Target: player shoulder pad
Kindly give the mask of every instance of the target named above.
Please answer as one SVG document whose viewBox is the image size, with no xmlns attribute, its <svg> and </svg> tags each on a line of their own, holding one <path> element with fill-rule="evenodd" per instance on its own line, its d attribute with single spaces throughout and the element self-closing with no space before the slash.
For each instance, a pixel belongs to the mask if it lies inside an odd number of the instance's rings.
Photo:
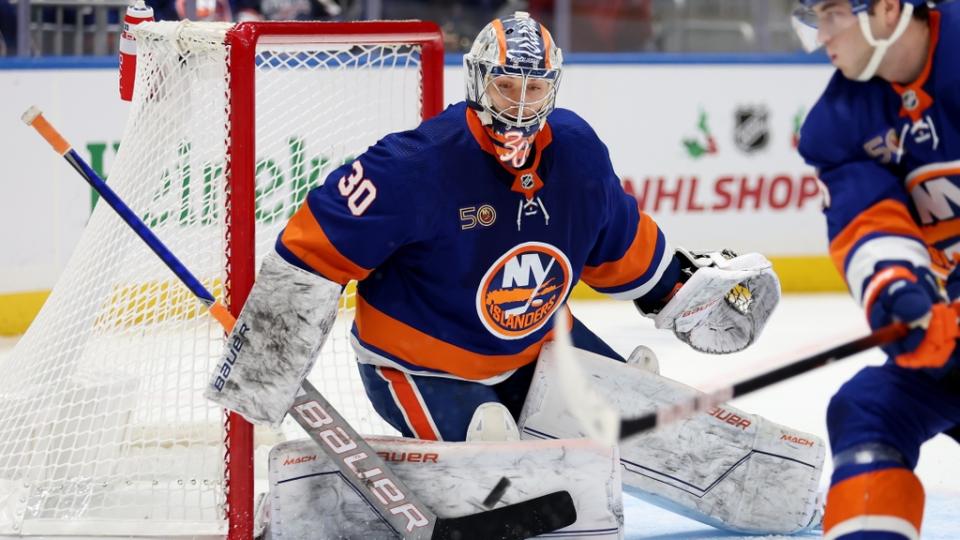
<svg viewBox="0 0 960 540">
<path fill-rule="evenodd" d="M 868 159 L 864 153 L 863 144 L 867 137 L 865 119 L 869 117 L 869 101 L 880 89 L 876 80 L 865 83 L 847 80 L 838 69 L 824 91 L 805 119 L 800 132 L 799 152 L 807 163 L 819 169 L 829 168 L 846 162 Z"/>
<path fill-rule="evenodd" d="M 558 153 L 570 156 L 578 156 L 578 161 L 584 162 L 585 166 L 592 167 L 600 160 L 609 161 L 609 154 L 605 145 L 590 124 L 576 113 L 567 109 L 556 108 L 547 119 L 552 132 L 553 145 Z"/>
<path fill-rule="evenodd" d="M 555 140 L 559 137 L 569 137 L 579 139 L 586 137 L 592 139 L 599 140 L 598 136 L 592 127 L 588 122 L 576 113 L 568 109 L 560 108 L 556 108 L 548 118 Z"/>
<path fill-rule="evenodd" d="M 438 115 L 423 122 L 413 129 L 391 133 L 385 136 L 367 150 L 360 158 L 367 168 L 369 162 L 390 178 L 390 182 L 405 191 L 411 188 L 408 184 L 412 182 L 420 187 L 413 192 L 423 191 L 423 183 L 443 178 L 443 174 L 436 174 L 435 170 L 442 161 L 437 158 L 455 154 L 459 140 L 466 129 L 462 104 L 456 104 L 449 107 Z"/>
</svg>

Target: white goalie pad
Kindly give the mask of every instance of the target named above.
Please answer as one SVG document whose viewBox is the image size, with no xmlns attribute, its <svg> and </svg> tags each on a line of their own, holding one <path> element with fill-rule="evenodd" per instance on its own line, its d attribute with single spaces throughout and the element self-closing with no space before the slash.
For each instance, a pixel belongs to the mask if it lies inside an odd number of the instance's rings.
<svg viewBox="0 0 960 540">
<path fill-rule="evenodd" d="M 628 492 L 649 502 L 713 526 L 737 532 L 756 534 L 790 534 L 809 528 L 817 516 L 817 492 L 825 451 L 823 441 L 814 435 L 797 431 L 726 405 L 722 405 L 648 434 L 632 437 L 620 444 L 623 484 Z M 688 400 L 699 391 L 636 366 L 625 364 L 583 350 L 575 350 L 582 369 L 600 395 L 604 395 L 625 419 L 652 412 L 655 408 Z M 581 436 L 579 424 L 570 411 L 571 401 L 562 393 L 553 347 L 549 344 L 543 348 L 518 424 L 524 439 L 564 439 Z"/>
<path fill-rule="evenodd" d="M 252 423 L 279 425 L 291 405 L 303 380 L 310 371 L 335 319 L 342 287 L 338 284 L 294 266 L 284 260 L 272 250 L 264 259 L 254 286 L 234 327 L 226 342 L 224 355 L 213 374 L 204 395 L 208 399 L 241 414 Z"/>
<path fill-rule="evenodd" d="M 729 252 L 692 253 L 681 248 L 677 250 L 679 257 L 685 257 L 696 270 L 665 306 L 654 317 L 656 328 L 672 329 L 676 336 L 696 350 L 709 353 L 730 353 L 744 349 L 757 339 L 780 298 L 780 284 L 770 262 L 762 254 L 752 253 L 736 256 Z"/>
<path fill-rule="evenodd" d="M 367 441 L 387 463 L 398 477 L 441 517 L 458 517 L 519 502 L 559 490 L 568 490 L 578 512 L 576 523 L 549 535 L 566 538 L 603 539 L 624 537 L 619 458 L 616 447 L 603 446 L 584 439 L 572 440 L 494 442 L 439 442 L 393 437 L 368 437 Z M 394 534 L 366 501 L 344 480 L 335 464 L 310 439 L 280 443 L 271 450 L 269 462 L 269 522 L 263 538 L 274 540 L 395 538 Z M 502 492 L 496 489 L 502 478 L 509 480 Z"/>
</svg>

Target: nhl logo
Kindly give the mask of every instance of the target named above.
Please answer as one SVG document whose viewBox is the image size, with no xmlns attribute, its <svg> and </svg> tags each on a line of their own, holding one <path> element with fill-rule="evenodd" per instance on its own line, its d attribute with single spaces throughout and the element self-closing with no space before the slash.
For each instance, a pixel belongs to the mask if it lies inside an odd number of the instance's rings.
<svg viewBox="0 0 960 540">
<path fill-rule="evenodd" d="M 755 106 L 751 107 L 740 107 L 735 112 L 734 142 L 739 149 L 746 153 L 753 153 L 766 147 L 770 139 L 768 120 L 768 109 L 763 106 Z"/>
<path fill-rule="evenodd" d="M 532 174 L 528 173 L 522 175 L 520 184 L 522 189 L 528 190 L 534 188 L 534 179 Z"/>
<path fill-rule="evenodd" d="M 919 104 L 919 100 L 917 95 L 914 90 L 910 89 L 902 94 L 902 104 L 905 110 L 909 111 L 913 110 L 917 108 Z"/>
</svg>

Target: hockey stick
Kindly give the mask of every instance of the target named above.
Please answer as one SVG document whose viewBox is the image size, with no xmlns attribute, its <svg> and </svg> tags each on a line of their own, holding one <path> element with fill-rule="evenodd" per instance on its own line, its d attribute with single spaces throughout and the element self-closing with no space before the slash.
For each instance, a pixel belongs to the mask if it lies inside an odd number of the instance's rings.
<svg viewBox="0 0 960 540">
<path fill-rule="evenodd" d="M 606 445 L 615 445 L 619 438 L 621 418 L 618 411 L 590 385 L 578 363 L 567 323 L 572 318 L 569 309 L 563 305 L 555 315 L 553 347 L 561 390 L 565 396 L 575 396 L 576 403 L 570 402 L 570 411 L 588 437 Z"/>
<path fill-rule="evenodd" d="M 891 343 L 907 335 L 909 328 L 907 324 L 897 322 L 881 328 L 865 336 L 838 345 L 831 348 L 735 383 L 635 418 L 622 419 L 620 423 L 620 439 L 640 434 L 682 419 L 696 413 L 705 411 L 728 400 L 748 394 L 843 359 L 875 347 Z"/>
<path fill-rule="evenodd" d="M 569 492 L 560 491 L 510 505 L 457 518 L 442 518 L 437 516 L 395 475 L 378 455 L 315 388 L 305 379 L 294 403 L 288 412 L 337 465 L 342 475 L 366 500 L 387 524 L 403 538 L 415 540 L 439 539 L 482 540 L 493 538 L 520 540 L 566 527 L 576 521 L 576 511 Z M 43 116 L 39 109 L 31 107 L 21 116 L 24 123 L 33 127 L 100 195 L 203 304 L 229 334 L 236 321 L 232 314 L 214 297 L 85 161 Z"/>
<path fill-rule="evenodd" d="M 586 435 L 601 442 L 623 440 L 686 418 L 696 413 L 705 411 L 728 400 L 748 394 L 875 347 L 891 343 L 904 337 L 909 331 L 909 326 L 901 321 L 881 328 L 869 334 L 738 382 L 672 405 L 659 408 L 652 412 L 641 416 L 610 422 L 610 414 L 620 415 L 604 400 L 596 404 L 592 398 L 580 399 L 593 391 L 575 357 L 575 353 L 568 339 L 557 339 L 556 357 L 558 364 L 558 372 L 566 395 L 577 396 L 577 402 L 569 404 L 574 415 L 579 421 Z M 564 325 L 555 323 L 555 336 L 561 336 L 566 332 Z M 960 315 L 960 302 L 949 306 Z"/>
</svg>

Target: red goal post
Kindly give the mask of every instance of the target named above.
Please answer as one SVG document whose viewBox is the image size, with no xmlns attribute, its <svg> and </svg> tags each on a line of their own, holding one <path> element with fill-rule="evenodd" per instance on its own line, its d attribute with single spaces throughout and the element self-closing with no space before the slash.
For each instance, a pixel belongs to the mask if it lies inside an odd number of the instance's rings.
<svg viewBox="0 0 960 540">
<path fill-rule="evenodd" d="M 230 150 L 228 173 L 231 185 L 228 245 L 232 247 L 228 261 L 230 289 L 228 308 L 237 317 L 253 284 L 256 269 L 254 221 L 244 218 L 254 214 L 255 182 L 256 126 L 255 73 L 256 45 L 262 43 L 296 43 L 341 44 L 348 43 L 391 44 L 403 43 L 420 46 L 421 67 L 421 119 L 426 120 L 438 114 L 443 108 L 443 39 L 441 30 L 435 23 L 418 21 L 367 21 L 363 22 L 254 22 L 240 23 L 227 33 L 230 67 L 230 134 L 233 144 Z M 253 429 L 240 415 L 230 414 L 228 422 L 228 493 L 231 539 L 250 538 L 252 534 L 242 525 L 253 512 Z M 238 450 L 246 457 L 236 460 Z"/>
<path fill-rule="evenodd" d="M 223 349 L 223 332 L 154 254 L 104 205 L 97 205 L 59 280 L 30 328 L 0 365 L 0 536 L 78 538 L 105 536 L 249 540 L 253 536 L 255 481 L 254 458 L 281 437 L 303 437 L 285 423 L 281 433 L 257 429 L 202 398 L 202 393 Z M 204 286 L 238 314 L 252 286 L 259 263 L 308 192 L 339 165 L 350 161 L 385 134 L 411 128 L 442 110 L 443 38 L 436 24 L 416 21 L 331 23 L 315 22 L 196 23 L 184 22 L 145 23 L 137 26 L 138 60 L 134 93 L 118 153 L 109 167 L 109 185 Z M 347 290 L 340 313 L 310 380 L 362 435 L 391 433 L 367 401 L 349 343 L 351 309 Z"/>
</svg>

